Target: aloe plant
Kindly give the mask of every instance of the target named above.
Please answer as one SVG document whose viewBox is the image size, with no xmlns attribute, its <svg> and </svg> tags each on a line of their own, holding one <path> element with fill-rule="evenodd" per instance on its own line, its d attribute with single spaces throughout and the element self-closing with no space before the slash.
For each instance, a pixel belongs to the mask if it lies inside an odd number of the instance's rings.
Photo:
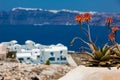
<svg viewBox="0 0 120 80">
<path fill-rule="evenodd" d="M 76 21 L 76 22 L 80 23 L 81 28 L 80 26 L 80 28 L 84 34 L 86 37 L 87 35 L 88 41 L 83 40 L 82 38 L 78 37 L 73 38 L 70 44 L 73 45 L 74 41 L 77 39 L 78 39 L 84 43 L 87 44 L 91 51 L 91 53 L 87 52 L 86 55 L 87 53 L 90 57 L 91 55 L 92 60 L 89 60 L 90 67 L 91 66 L 115 66 L 116 64 L 120 64 L 120 48 L 115 39 L 116 37 L 115 38 L 116 31 L 120 30 L 118 26 L 117 28 L 116 26 L 112 28 L 112 33 L 110 32 L 111 30 L 110 31 L 111 27 L 110 25 L 113 21 L 112 18 L 106 18 L 107 28 L 108 26 L 109 36 L 108 34 L 109 39 L 113 44 L 112 46 L 108 46 L 107 42 L 102 48 L 97 48 L 95 44 L 92 40 L 91 35 L 89 24 L 89 23 L 92 18 L 91 14 L 87 13 L 79 15 L 77 15 L 75 19 Z M 82 23 L 85 22 L 87 23 L 87 28 L 86 30 L 83 26 L 82 28 Z"/>
<path fill-rule="evenodd" d="M 116 43 L 116 46 L 112 51 L 114 54 L 113 58 L 114 56 L 113 61 L 113 62 L 115 66 L 120 65 L 120 45 L 119 47 L 118 43 Z"/>
<path fill-rule="evenodd" d="M 116 49 L 113 50 L 114 53 L 119 57 L 120 57 L 120 47 L 117 43 L 116 45 Z"/>
<path fill-rule="evenodd" d="M 116 46 L 110 46 L 108 47 L 106 43 L 102 48 L 96 48 L 94 52 L 92 53 L 87 53 L 90 57 L 91 55 L 92 60 L 89 60 L 91 66 L 107 66 L 109 65 L 107 64 L 112 65 L 112 63 L 110 63 L 111 54 L 111 50 Z"/>
</svg>

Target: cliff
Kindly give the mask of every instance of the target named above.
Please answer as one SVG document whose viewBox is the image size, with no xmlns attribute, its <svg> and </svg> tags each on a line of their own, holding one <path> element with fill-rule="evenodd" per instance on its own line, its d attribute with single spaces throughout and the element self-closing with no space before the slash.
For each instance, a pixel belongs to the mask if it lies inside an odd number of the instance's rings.
<svg viewBox="0 0 120 80">
<path fill-rule="evenodd" d="M 77 24 L 74 19 L 76 15 L 80 13 L 85 13 L 83 12 L 72 10 L 68 10 L 64 9 L 60 10 L 48 10 L 44 9 L 30 8 L 23 8 L 19 7 L 17 8 L 13 8 L 12 10 L 8 11 L 0 11 L 0 25 L 77 25 Z M 90 24 L 92 25 L 99 26 L 104 26 L 105 24 L 105 18 L 108 17 L 112 17 L 114 22 L 113 21 L 113 25 L 118 24 L 116 25 L 120 25 L 120 13 L 108 13 L 100 12 L 102 13 L 96 12 L 90 12 L 92 15 L 92 20 Z"/>
</svg>

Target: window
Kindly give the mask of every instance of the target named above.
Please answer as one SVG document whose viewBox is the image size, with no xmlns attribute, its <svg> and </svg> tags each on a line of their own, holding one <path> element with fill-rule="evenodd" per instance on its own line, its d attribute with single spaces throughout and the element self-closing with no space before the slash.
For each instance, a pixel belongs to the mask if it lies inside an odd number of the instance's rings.
<svg viewBox="0 0 120 80">
<path fill-rule="evenodd" d="M 49 60 L 51 61 L 55 61 L 54 52 L 50 52 L 50 56 Z"/>
<path fill-rule="evenodd" d="M 64 57 L 63 60 L 66 60 L 66 57 Z"/>
<path fill-rule="evenodd" d="M 40 56 L 37 56 L 37 59 L 40 59 Z"/>
<path fill-rule="evenodd" d="M 40 56 L 37 56 L 37 58 L 40 58 Z"/>
<path fill-rule="evenodd" d="M 29 56 L 27 59 L 28 60 L 30 60 Z"/>
<path fill-rule="evenodd" d="M 26 48 L 26 50 L 31 50 L 28 48 Z"/>
<path fill-rule="evenodd" d="M 54 55 L 53 51 L 52 53 L 51 51 L 50 56 L 52 56 L 53 58 Z"/>
<path fill-rule="evenodd" d="M 60 60 L 66 60 L 66 57 L 60 56 Z"/>
<path fill-rule="evenodd" d="M 64 57 L 60 56 L 60 60 L 64 59 L 62 58 Z"/>
<path fill-rule="evenodd" d="M 55 57 L 50 57 L 49 60 L 51 61 L 55 61 Z"/>
<path fill-rule="evenodd" d="M 60 51 L 60 55 L 63 55 L 63 51 Z"/>
<path fill-rule="evenodd" d="M 22 58 L 18 58 L 18 59 L 21 63 L 24 59 Z"/>
<path fill-rule="evenodd" d="M 31 45 L 34 46 L 34 43 Z"/>
<path fill-rule="evenodd" d="M 11 44 L 8 45 L 11 46 Z"/>
<path fill-rule="evenodd" d="M 62 52 L 64 51 L 60 51 L 60 54 L 64 53 Z"/>
<path fill-rule="evenodd" d="M 39 60 L 42 62 L 43 62 L 43 60 Z"/>
<path fill-rule="evenodd" d="M 56 59 L 59 61 L 59 58 Z"/>
</svg>

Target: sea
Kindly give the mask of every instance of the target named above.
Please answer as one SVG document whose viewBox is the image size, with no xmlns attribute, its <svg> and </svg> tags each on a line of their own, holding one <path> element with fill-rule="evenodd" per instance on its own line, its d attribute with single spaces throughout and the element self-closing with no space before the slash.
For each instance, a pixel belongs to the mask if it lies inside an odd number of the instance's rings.
<svg viewBox="0 0 120 80">
<path fill-rule="evenodd" d="M 87 47 L 89 47 L 81 41 L 80 40 L 76 40 L 73 45 L 74 46 L 70 46 L 70 44 L 71 40 L 75 37 L 80 37 L 86 41 L 88 41 L 88 40 L 87 36 L 83 34 L 81 30 L 79 25 L 43 25 L 39 26 L 31 25 L 0 25 L 0 42 L 7 42 L 13 40 L 17 40 L 19 44 L 25 44 L 26 39 L 27 40 L 31 40 L 35 42 L 35 43 L 39 43 L 45 45 L 53 45 L 51 44 L 55 45 L 59 43 L 60 43 L 68 47 L 68 50 L 72 51 L 76 51 L 77 52 L 82 50 L 86 50 L 82 48 L 84 47 L 82 46 Z M 90 26 L 91 31 L 91 35 L 93 40 L 96 44 L 97 47 L 102 47 L 107 41 L 108 43 L 108 31 L 106 26 Z M 117 35 L 117 39 L 115 39 L 119 42 L 120 42 L 120 38 L 119 36 L 120 32 L 118 31 Z M 87 29 L 86 25 L 83 25 L 83 27 Z"/>
</svg>

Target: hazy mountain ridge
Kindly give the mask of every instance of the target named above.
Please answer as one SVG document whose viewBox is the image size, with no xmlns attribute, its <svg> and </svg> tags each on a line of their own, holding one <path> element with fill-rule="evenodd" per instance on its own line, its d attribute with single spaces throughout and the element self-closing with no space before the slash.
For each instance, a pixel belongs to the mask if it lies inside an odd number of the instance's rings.
<svg viewBox="0 0 120 80">
<path fill-rule="evenodd" d="M 14 8 L 10 11 L 9 12 L 1 11 L 0 12 L 0 24 L 3 25 L 77 25 L 77 24 L 74 19 L 76 15 L 80 13 L 85 13 L 83 12 L 82 12 L 74 10 L 68 10 L 64 9 L 60 10 L 46 10 L 34 8 L 24 8 L 18 7 L 20 8 Z M 90 12 L 92 15 L 92 20 L 90 24 L 92 25 L 103 26 L 105 25 L 105 18 L 108 17 L 112 17 L 114 22 L 113 21 L 113 25 L 120 25 L 120 13 L 104 13 L 94 12 Z"/>
</svg>

